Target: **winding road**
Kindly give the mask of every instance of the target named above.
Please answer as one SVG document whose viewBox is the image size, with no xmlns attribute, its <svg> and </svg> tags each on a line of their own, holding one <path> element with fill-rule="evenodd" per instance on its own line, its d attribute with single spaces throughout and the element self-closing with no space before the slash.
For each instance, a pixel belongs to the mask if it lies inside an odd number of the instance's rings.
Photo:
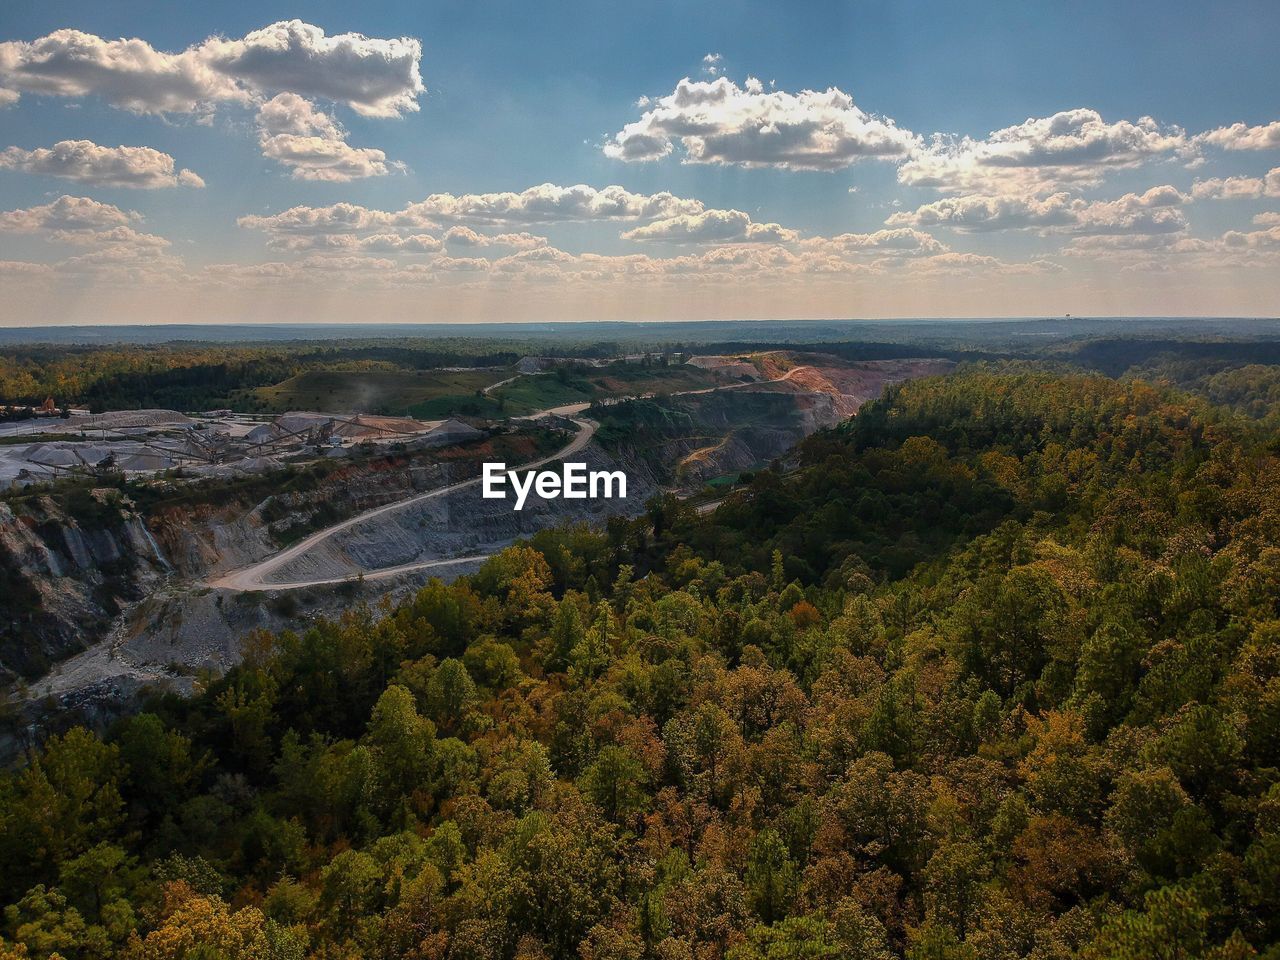
<svg viewBox="0 0 1280 960">
<path fill-rule="evenodd" d="M 355 571 L 345 576 L 298 581 L 278 582 L 267 579 L 273 572 L 339 532 L 386 514 L 401 510 L 423 501 L 447 495 L 481 483 L 481 476 L 473 478 L 366 511 L 314 533 L 288 548 L 255 564 L 233 571 L 206 583 L 208 587 L 233 591 L 284 590 L 343 583 L 359 577 L 369 580 L 386 578 L 413 571 L 484 559 L 491 554 L 423 561 L 366 571 Z M 567 445 L 554 453 L 519 466 L 518 470 L 536 469 L 550 462 L 566 458 L 584 449 L 595 433 L 596 424 L 592 421 L 571 416 L 585 408 L 586 404 L 574 404 L 541 412 L 528 418 L 533 419 L 551 414 L 569 416 L 579 429 Z"/>
<path fill-rule="evenodd" d="M 312 534 L 292 546 L 257 563 L 232 571 L 205 583 L 207 587 L 238 592 L 288 590 L 341 584 L 355 579 L 378 580 L 416 571 L 487 559 L 493 553 L 420 561 L 371 570 L 356 570 L 342 576 L 292 581 L 275 581 L 268 579 L 272 573 L 336 534 L 382 515 L 401 510 L 423 501 L 447 495 L 480 483 L 482 477 L 476 477 L 363 512 Z M 590 403 L 575 403 L 554 407 L 514 419 L 533 421 L 548 416 L 559 416 L 572 419 L 579 431 L 567 445 L 555 453 L 519 466 L 519 470 L 535 469 L 553 461 L 561 460 L 584 449 L 593 437 L 597 426 L 594 422 L 577 416 L 589 407 Z M 774 381 L 766 380 L 729 384 L 678 392 L 671 395 L 694 395 L 754 386 Z M 792 369 L 775 380 L 786 380 L 803 367 Z M 521 375 L 490 385 L 491 389 L 519 379 Z M 704 513 L 718 506 L 718 502 L 701 507 L 698 512 Z M 603 402 L 622 402 L 638 397 L 618 397 Z"/>
</svg>

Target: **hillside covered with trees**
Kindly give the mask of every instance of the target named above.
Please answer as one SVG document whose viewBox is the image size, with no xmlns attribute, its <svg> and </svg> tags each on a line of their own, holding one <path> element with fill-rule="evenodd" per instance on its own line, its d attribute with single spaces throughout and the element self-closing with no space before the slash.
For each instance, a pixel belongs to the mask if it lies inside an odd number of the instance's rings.
<svg viewBox="0 0 1280 960">
<path fill-rule="evenodd" d="M 0 781 L 0 958 L 539 960 L 886 960 L 1280 957 L 1280 456 L 1270 424 L 1138 381 L 982 366 L 893 388 L 854 419 L 801 444 L 796 470 L 765 470 L 708 517 L 671 498 L 654 501 L 644 519 L 543 532 L 450 586 L 434 581 L 396 608 L 360 609 L 302 632 L 249 637 L 244 663 L 191 700 L 161 699 L 101 737 L 81 728 L 53 738 Z"/>
</svg>

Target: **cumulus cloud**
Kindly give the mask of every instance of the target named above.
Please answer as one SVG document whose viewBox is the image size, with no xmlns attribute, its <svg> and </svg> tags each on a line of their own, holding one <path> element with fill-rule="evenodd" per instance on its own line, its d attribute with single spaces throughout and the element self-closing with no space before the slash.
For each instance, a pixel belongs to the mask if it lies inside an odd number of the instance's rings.
<svg viewBox="0 0 1280 960">
<path fill-rule="evenodd" d="M 897 127 L 894 121 L 863 112 L 848 94 L 834 87 L 823 92 L 804 90 L 796 94 L 780 91 L 765 91 L 759 81 L 750 79 L 744 88 L 723 76 L 711 81 L 681 80 L 670 95 L 646 102 L 641 119 L 627 125 L 603 146 L 606 156 L 626 161 L 654 160 L 671 154 L 678 141 L 686 162 L 829 171 L 844 168 L 865 157 L 902 158 L 919 145 L 915 134 Z"/>
<path fill-rule="evenodd" d="M 683 199 L 666 192 L 648 195 L 634 193 L 616 185 L 598 189 L 581 184 L 567 187 L 546 183 L 518 192 L 453 195 L 436 194 L 396 211 L 384 211 L 343 202 L 325 207 L 297 206 L 271 216 L 247 215 L 237 221 L 242 227 L 276 233 L 353 233 L 431 229 L 442 224 L 480 226 L 585 221 L 651 220 L 701 212 L 704 208 L 700 201 Z"/>
<path fill-rule="evenodd" d="M 87 253 L 63 262 L 133 262 L 156 259 L 171 243 L 162 237 L 137 231 L 133 225 L 141 219 L 139 214 L 88 198 L 65 195 L 50 203 L 26 208 L 0 212 L 0 233 L 13 233 L 37 236 L 47 242 L 87 249 L 96 256 L 86 259 Z"/>
<path fill-rule="evenodd" d="M 1164 254 L 1178 254 L 1205 251 L 1213 245 L 1209 242 L 1177 233 L 1155 233 L 1151 234 L 1096 234 L 1073 237 L 1062 250 L 1061 254 L 1074 257 L 1087 257 L 1110 256 L 1133 252 L 1158 252 Z"/>
<path fill-rule="evenodd" d="M 359 239 L 359 246 L 366 251 L 398 252 L 414 254 L 439 252 L 443 247 L 442 241 L 434 236 L 423 234 L 415 234 L 404 236 L 393 234 L 377 234 Z"/>
<path fill-rule="evenodd" d="M 289 168 L 296 179 L 341 182 L 388 174 L 393 165 L 387 162 L 385 153 L 379 149 L 351 147 L 346 141 L 346 133 L 336 120 L 316 108 L 314 103 L 296 94 L 280 93 L 259 107 L 257 118 L 259 141 L 263 154 Z"/>
<path fill-rule="evenodd" d="M 239 217 L 236 223 L 245 228 L 263 230 L 273 234 L 345 234 L 390 229 L 395 215 L 386 211 L 379 211 L 346 202 L 341 202 L 324 207 L 296 206 L 279 213 L 265 216 L 252 214 Z M 428 227 L 434 224 L 423 224 Z"/>
<path fill-rule="evenodd" d="M 1255 215 L 1252 219 L 1252 223 L 1259 226 L 1280 226 L 1280 211 L 1267 211 Z"/>
<path fill-rule="evenodd" d="M 1072 207 L 1080 203 L 1065 193 L 1058 193 L 1042 199 L 1032 196 L 971 195 L 945 198 L 922 205 L 914 211 L 899 211 L 886 220 L 887 225 L 937 226 L 942 225 L 968 232 L 981 232 L 998 230 L 1061 226 L 1073 223 L 1077 217 Z"/>
<path fill-rule="evenodd" d="M 1008 262 L 992 256 L 973 253 L 947 252 L 934 256 L 924 257 L 910 262 L 909 269 L 911 273 L 932 277 L 953 277 L 976 276 L 987 274 L 1038 274 L 1062 272 L 1063 268 L 1059 265 L 1043 259 L 1024 262 Z"/>
<path fill-rule="evenodd" d="M 816 238 L 803 242 L 807 249 L 827 252 L 844 256 L 855 255 L 870 255 L 886 257 L 912 257 L 937 255 L 947 251 L 947 246 L 928 233 L 907 226 L 868 233 L 846 233 L 827 238 Z"/>
<path fill-rule="evenodd" d="M 421 43 L 413 38 L 374 39 L 351 33 L 329 36 L 320 28 L 298 20 L 277 22 L 238 39 L 212 37 L 177 53 L 159 51 L 143 39 L 108 39 L 73 29 L 58 30 L 33 41 L 0 42 L 0 86 L 12 97 L 22 92 L 70 97 L 96 95 L 118 107 L 144 113 L 195 112 L 221 102 L 247 103 L 256 98 L 286 92 L 338 101 L 367 116 L 390 117 L 418 109 L 417 99 L 425 90 L 420 73 Z"/>
<path fill-rule="evenodd" d="M 0 232 L 29 233 L 44 231 L 61 231 L 108 230 L 115 227 L 126 226 L 140 218 L 137 213 L 122 210 L 114 205 L 99 202 L 89 198 L 64 195 L 50 203 L 26 208 L 0 212 Z"/>
<path fill-rule="evenodd" d="M 891 226 L 946 226 L 969 233 L 1009 230 L 1039 229 L 1046 232 L 1091 233 L 1165 233 L 1184 230 L 1187 222 L 1178 207 L 1192 199 L 1171 186 L 1161 185 L 1140 194 L 1130 193 L 1111 201 L 1088 201 L 1060 192 L 1047 197 L 998 195 L 972 195 L 945 198 L 923 205 L 915 210 L 895 213 L 885 222 Z"/>
<path fill-rule="evenodd" d="M 283 234 L 271 236 L 266 245 L 271 249 L 299 252 L 342 254 L 378 252 L 415 254 L 439 252 L 443 246 L 439 238 L 426 234 L 416 234 L 405 236 L 394 234 L 376 234 L 362 237 L 349 233 L 345 234 Z"/>
<path fill-rule="evenodd" d="M 1174 233 L 1186 230 L 1187 224 L 1179 206 L 1190 201 L 1190 197 L 1167 184 L 1149 189 L 1142 194 L 1128 193 L 1115 200 L 1088 202 L 1077 210 L 1078 219 L 1071 231 L 1082 234 L 1153 234 Z"/>
<path fill-rule="evenodd" d="M 937 188 L 948 192 L 1023 193 L 1054 191 L 1063 183 L 1097 183 L 1108 170 L 1133 167 L 1152 159 L 1191 151 L 1191 143 L 1181 127 L 1162 125 L 1149 117 L 1107 123 L 1096 110 L 1078 108 L 997 130 L 983 140 L 936 135 L 928 146 L 916 151 L 899 167 L 898 180 L 905 185 Z"/>
<path fill-rule="evenodd" d="M 1262 230 L 1245 232 L 1239 231 L 1227 231 L 1222 238 L 1223 243 L 1227 248 L 1248 249 L 1280 250 L 1280 226 L 1273 226 Z"/>
<path fill-rule="evenodd" d="M 471 248 L 506 247 L 518 250 L 524 250 L 547 246 L 548 238 L 524 232 L 498 234 L 493 236 L 481 234 L 466 226 L 453 226 L 444 234 L 444 243 L 450 246 Z"/>
<path fill-rule="evenodd" d="M 141 233 L 128 226 L 118 226 L 107 230 L 77 229 L 52 231 L 47 235 L 50 241 L 78 246 L 113 247 L 126 247 L 160 249 L 170 246 L 170 241 L 157 235 Z"/>
<path fill-rule="evenodd" d="M 1203 133 L 1197 139 L 1203 143 L 1229 150 L 1255 150 L 1280 149 L 1280 120 L 1265 125 L 1251 126 L 1239 122 Z"/>
<path fill-rule="evenodd" d="M 1241 177 L 1217 178 L 1195 182 L 1192 187 L 1192 195 L 1197 199 L 1254 199 L 1264 197 L 1280 197 L 1280 167 L 1271 169 L 1264 177 Z"/>
<path fill-rule="evenodd" d="M 798 236 L 797 232 L 783 227 L 776 223 L 754 223 L 748 214 L 737 210 L 705 210 L 701 212 L 658 220 L 622 233 L 622 239 L 642 241 L 663 241 L 679 243 L 724 243 L 757 242 L 781 243 L 795 241 Z"/>
<path fill-rule="evenodd" d="M 670 95 L 638 100 L 641 116 L 603 143 L 606 156 L 626 161 L 649 161 L 679 153 L 687 163 L 711 163 L 804 170 L 838 170 L 870 156 L 898 163 L 898 180 L 906 186 L 932 187 L 948 193 L 1038 195 L 1058 193 L 1065 185 L 1098 183 L 1109 170 L 1135 167 L 1152 160 L 1197 157 L 1200 144 L 1210 142 L 1238 149 L 1263 147 L 1280 138 L 1280 123 L 1250 129 L 1240 125 L 1190 138 L 1182 128 L 1145 117 L 1107 121 L 1098 111 L 1081 107 L 998 129 L 983 138 L 937 134 L 926 140 L 888 118 L 866 113 L 842 90 L 786 92 L 770 89 L 753 77 L 740 86 L 725 76 L 708 79 L 682 79 Z M 718 69 L 714 56 L 704 66 Z"/>
<path fill-rule="evenodd" d="M 648 195 L 634 193 L 614 184 L 598 190 L 583 184 L 566 187 L 545 183 L 517 193 L 468 194 L 464 195 L 436 194 L 419 203 L 412 204 L 398 215 L 411 220 L 420 218 L 446 223 L 491 224 L 650 219 L 699 212 L 703 209 L 701 202 L 679 198 L 667 192 Z"/>
<path fill-rule="evenodd" d="M 26 150 L 13 145 L 0 152 L 0 168 L 74 180 L 94 185 L 153 189 L 179 186 L 204 187 L 204 180 L 187 168 L 175 172 L 175 160 L 170 155 L 148 147 L 120 146 L 114 147 L 102 146 L 88 140 L 63 140 L 50 147 Z"/>
<path fill-rule="evenodd" d="M 344 103 L 363 116 L 390 117 L 419 109 L 417 99 L 425 90 L 420 73 L 421 41 L 409 37 L 378 39 L 350 33 L 327 37 L 322 29 L 296 19 L 277 23 L 250 33 L 240 40 L 207 40 L 200 48 L 205 58 L 218 71 L 261 92 L 290 92 Z"/>
</svg>

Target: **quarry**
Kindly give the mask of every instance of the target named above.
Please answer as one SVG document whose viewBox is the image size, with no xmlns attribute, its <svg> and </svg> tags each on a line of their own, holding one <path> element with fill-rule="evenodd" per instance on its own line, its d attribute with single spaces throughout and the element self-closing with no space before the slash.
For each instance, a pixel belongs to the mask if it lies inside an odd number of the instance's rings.
<svg viewBox="0 0 1280 960">
<path fill-rule="evenodd" d="M 451 445 L 480 437 L 483 432 L 458 420 L 419 421 L 411 418 L 378 416 L 360 413 L 341 416 L 310 412 L 294 412 L 268 417 L 217 411 L 189 416 L 172 410 L 131 410 L 27 420 L 0 426 L 0 486 L 25 486 L 68 476 L 103 476 L 111 473 L 142 477 L 179 469 L 188 477 L 213 477 L 266 472 L 303 458 L 342 457 L 362 446 L 402 445 L 409 450 Z"/>
<path fill-rule="evenodd" d="M 832 356 L 774 353 L 694 356 L 683 366 L 714 384 L 670 392 L 617 393 L 495 419 L 297 411 L 268 415 L 217 410 L 191 414 L 157 408 L 0 423 L 0 485 L 12 492 L 0 505 L 0 573 L 16 586 L 18 618 L 0 626 L 0 680 L 19 682 L 9 696 L 45 718 L 64 716 L 106 722 L 146 688 L 185 693 L 239 661 L 243 638 L 255 629 L 288 629 L 412 592 L 435 576 L 447 580 L 475 571 L 493 553 L 544 528 L 567 523 L 603 524 L 611 516 L 638 517 L 652 496 L 667 490 L 713 509 L 739 473 L 766 464 L 818 429 L 838 423 L 893 382 L 943 371 L 951 364 L 933 360 L 843 361 Z M 557 369 L 546 361 L 507 375 L 508 389 L 530 383 L 554 401 Z M 22 748 L 16 741 L 0 745 L 0 753 Z M 56 493 L 64 488 L 83 491 L 70 499 Z"/>
</svg>

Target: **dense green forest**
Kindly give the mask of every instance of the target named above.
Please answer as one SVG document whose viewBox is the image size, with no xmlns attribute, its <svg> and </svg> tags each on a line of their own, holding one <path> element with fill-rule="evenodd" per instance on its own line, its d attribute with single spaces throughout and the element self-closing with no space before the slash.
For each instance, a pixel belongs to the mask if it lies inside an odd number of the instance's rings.
<svg viewBox="0 0 1280 960">
<path fill-rule="evenodd" d="M 188 411 L 222 407 L 251 408 L 251 389 L 271 385 L 308 370 L 418 370 L 446 366 L 502 366 L 514 362 L 522 353 L 520 343 L 458 339 L 408 340 L 348 340 L 332 342 L 253 343 L 218 345 L 197 342 L 156 345 L 67 346 L 63 345 L 16 346 L 0 353 L 0 404 L 24 405 L 41 403 L 46 396 L 100 410 L 113 409 L 167 408 Z"/>
<path fill-rule="evenodd" d="M 654 500 L 643 519 L 542 532 L 450 586 L 435 581 L 395 608 L 359 609 L 301 632 L 249 637 L 243 664 L 190 700 L 161 699 L 101 737 L 80 728 L 52 738 L 0 782 L 0 957 L 498 960 L 798 960 L 927 960 L 1280 957 L 1280 465 L 1270 425 L 1164 388 L 1096 376 L 982 367 L 896 387 L 853 420 L 804 442 L 794 471 L 764 471 L 707 518 L 671 497 Z"/>
</svg>

